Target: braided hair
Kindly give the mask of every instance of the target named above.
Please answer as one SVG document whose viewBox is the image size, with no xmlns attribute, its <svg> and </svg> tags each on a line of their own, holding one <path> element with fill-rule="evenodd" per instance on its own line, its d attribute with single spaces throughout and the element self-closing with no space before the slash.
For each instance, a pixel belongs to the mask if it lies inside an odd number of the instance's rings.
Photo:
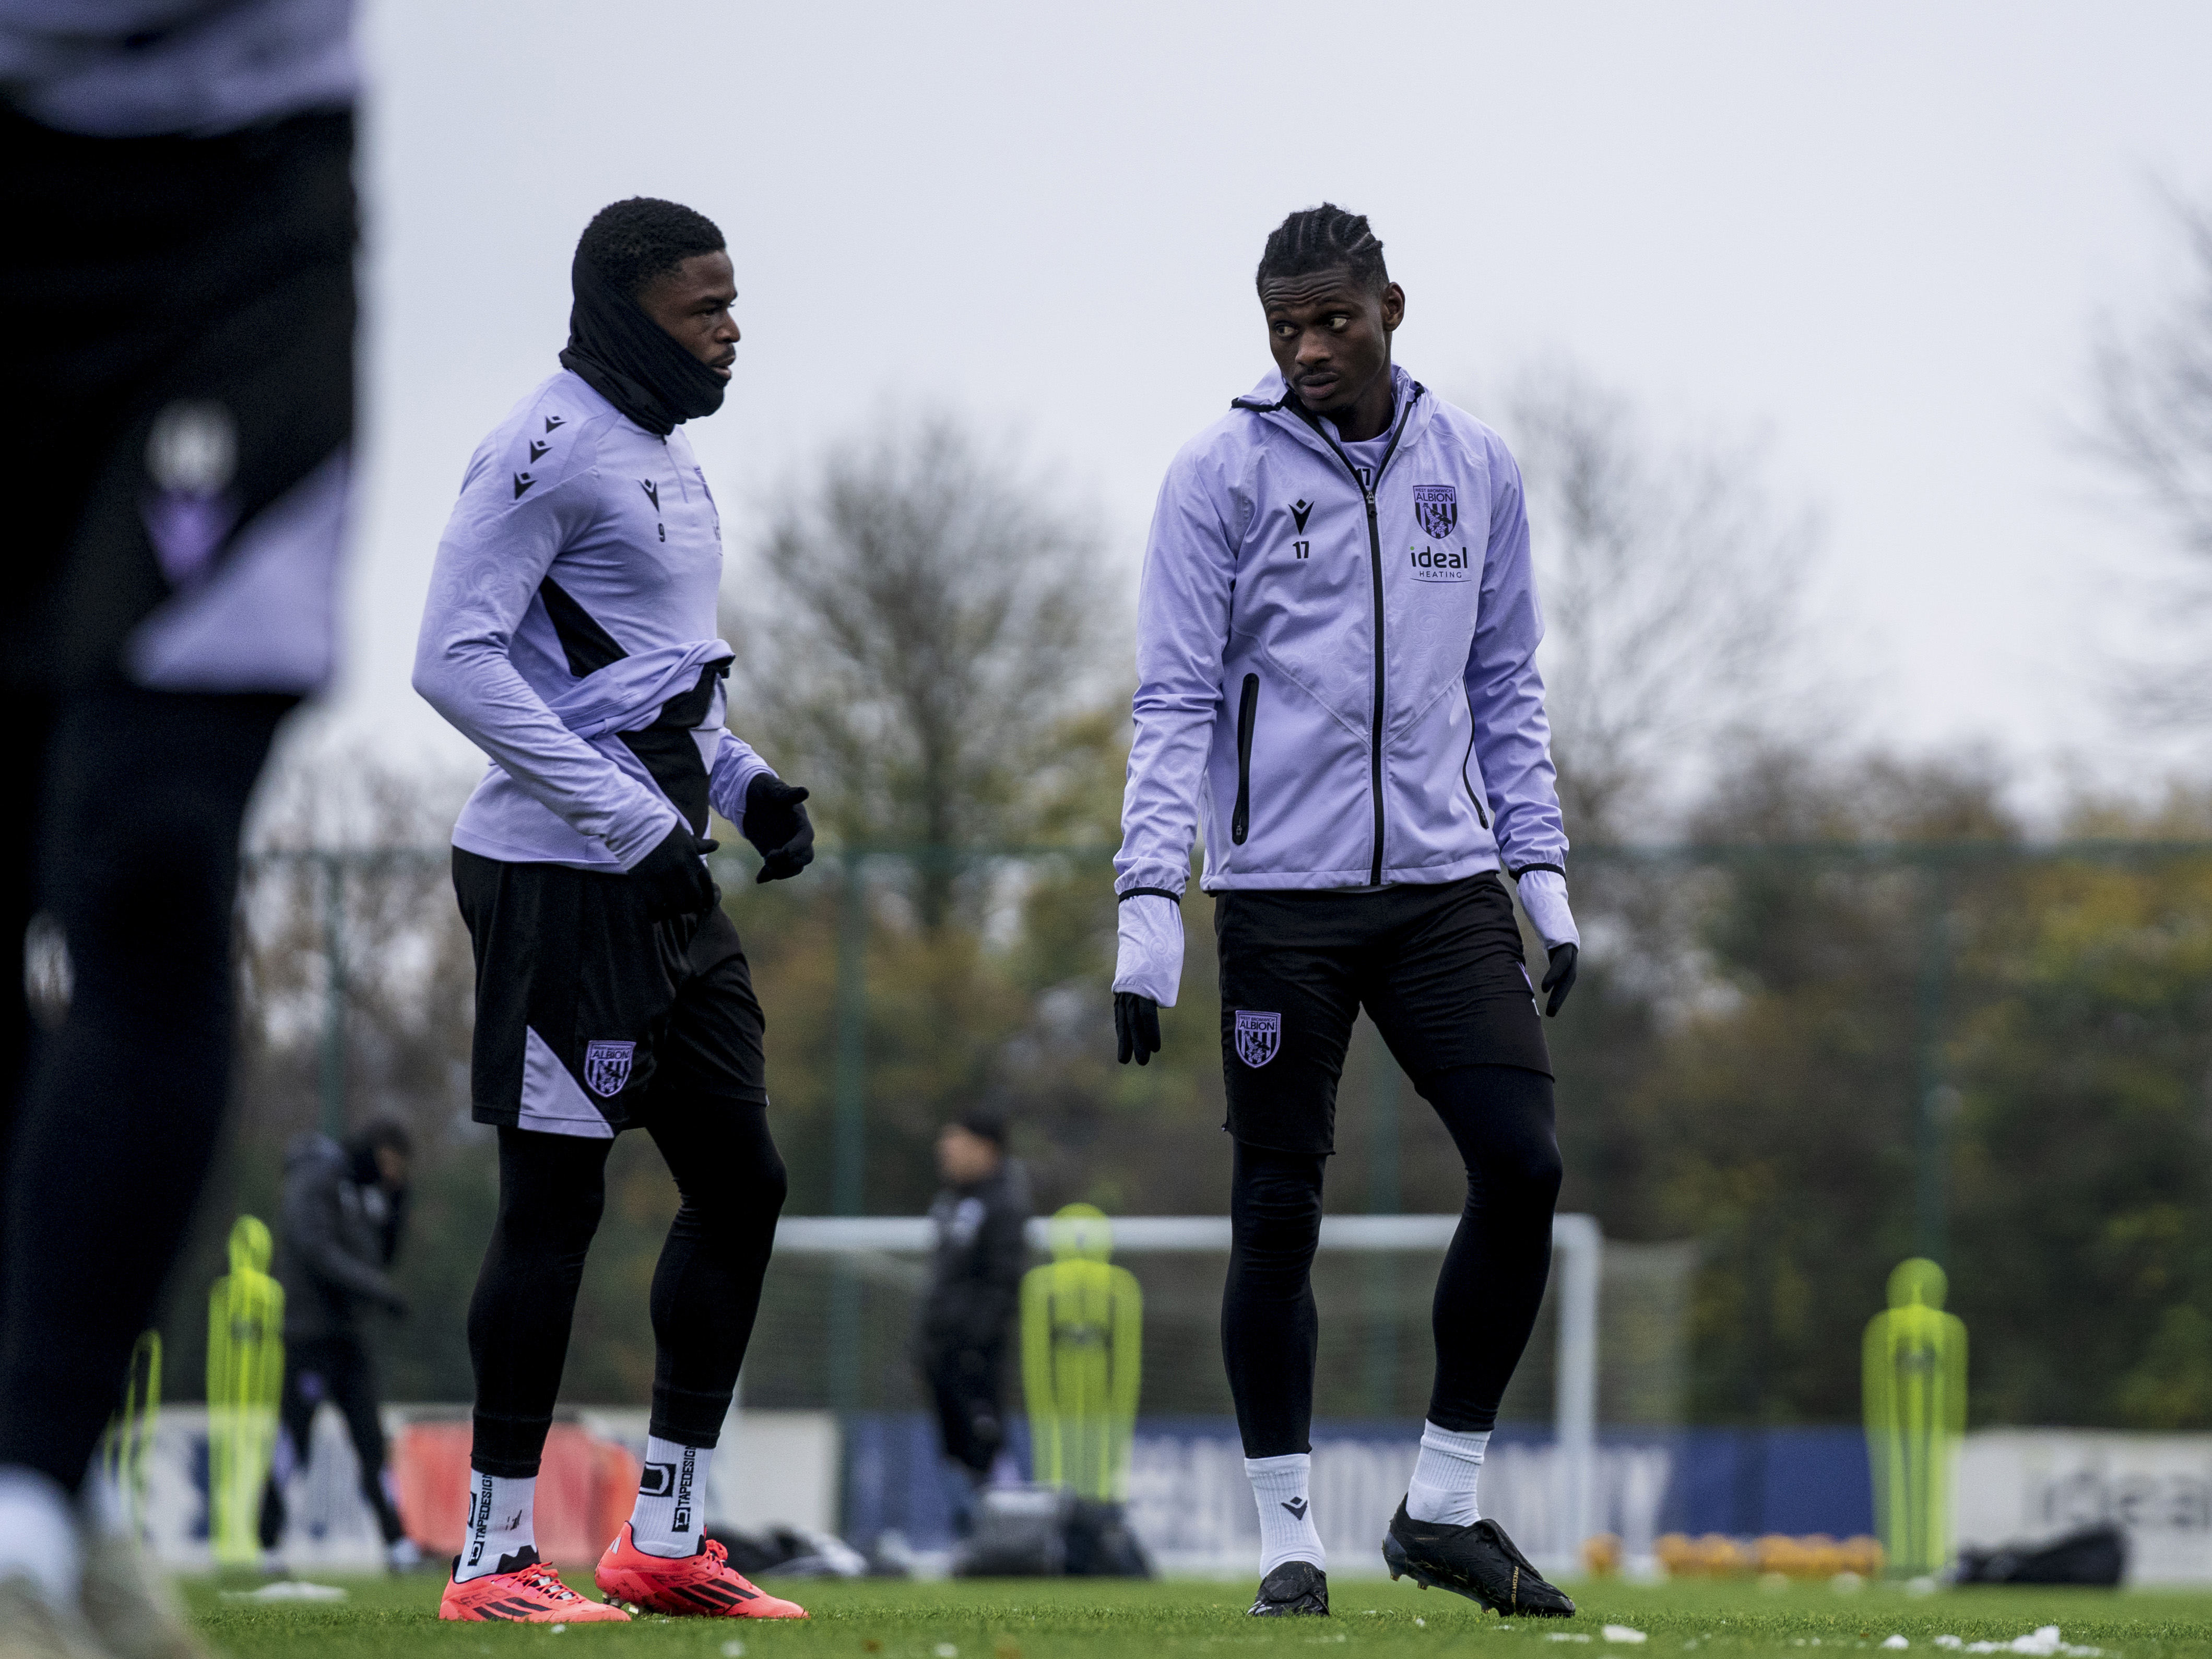
<svg viewBox="0 0 2212 1659">
<path fill-rule="evenodd" d="M 1378 293 L 1389 283 L 1381 240 L 1371 231 L 1367 218 L 1325 202 L 1321 206 L 1291 212 L 1268 237 L 1255 276 L 1255 285 L 1263 289 L 1267 281 L 1344 268 L 1358 284 Z"/>
<path fill-rule="evenodd" d="M 594 216 L 580 237 L 577 252 L 612 288 L 635 300 L 653 280 L 677 270 L 685 258 L 722 251 L 726 246 L 721 232 L 709 219 L 684 205 L 657 198 L 637 197 L 611 204 Z"/>
</svg>

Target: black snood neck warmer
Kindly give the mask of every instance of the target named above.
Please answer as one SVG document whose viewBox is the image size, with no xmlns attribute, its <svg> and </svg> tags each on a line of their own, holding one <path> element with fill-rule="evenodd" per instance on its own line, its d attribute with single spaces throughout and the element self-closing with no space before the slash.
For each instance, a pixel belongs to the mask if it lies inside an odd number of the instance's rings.
<svg viewBox="0 0 2212 1659">
<path fill-rule="evenodd" d="M 722 403 L 727 383 L 678 343 L 630 298 L 607 283 L 580 253 L 572 264 L 571 337 L 559 360 L 641 427 L 664 438 L 677 423 L 715 413 Z"/>
</svg>

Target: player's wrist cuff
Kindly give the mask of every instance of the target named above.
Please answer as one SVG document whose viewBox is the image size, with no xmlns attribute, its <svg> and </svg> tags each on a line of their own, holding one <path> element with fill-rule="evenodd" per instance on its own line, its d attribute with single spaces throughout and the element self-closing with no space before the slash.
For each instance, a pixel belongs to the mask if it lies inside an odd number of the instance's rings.
<svg viewBox="0 0 2212 1659">
<path fill-rule="evenodd" d="M 1518 894 L 1522 908 L 1548 950 L 1563 944 L 1580 944 L 1580 937 L 1571 908 L 1564 875 L 1553 869 L 1525 869 L 1517 881 Z"/>
<path fill-rule="evenodd" d="M 1177 994 L 1184 945 L 1182 921 L 1179 904 L 1170 895 L 1131 894 L 1118 906 L 1117 957 L 1113 990 L 1151 998 L 1161 1007 L 1173 1007 Z"/>
</svg>

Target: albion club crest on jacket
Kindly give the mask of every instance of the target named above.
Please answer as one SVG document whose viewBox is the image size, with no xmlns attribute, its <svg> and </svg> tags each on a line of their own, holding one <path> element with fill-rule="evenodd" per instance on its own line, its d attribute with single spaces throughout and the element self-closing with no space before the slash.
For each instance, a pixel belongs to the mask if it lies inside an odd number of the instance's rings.
<svg viewBox="0 0 2212 1659">
<path fill-rule="evenodd" d="M 1386 453 L 1370 483 L 1324 424 L 1304 416 L 1273 374 L 1178 454 L 1162 489 L 1151 531 L 1139 595 L 1136 726 L 1125 798 L 1116 887 L 1183 890 L 1194 834 L 1205 834 L 1205 890 L 1335 888 L 1449 882 L 1492 869 L 1564 868 L 1566 848 L 1534 651 L 1542 636 L 1518 466 L 1496 433 L 1394 368 L 1395 410 Z M 1271 1039 L 1237 1028 L 1248 1065 Z"/>
</svg>

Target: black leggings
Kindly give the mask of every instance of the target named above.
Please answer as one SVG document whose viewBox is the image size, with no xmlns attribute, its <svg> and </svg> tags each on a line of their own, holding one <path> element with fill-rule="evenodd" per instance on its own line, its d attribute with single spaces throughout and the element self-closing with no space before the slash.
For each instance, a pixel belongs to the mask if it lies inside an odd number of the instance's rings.
<svg viewBox="0 0 2212 1659">
<path fill-rule="evenodd" d="M 74 1492 L 119 1395 L 134 1340 L 150 1323 L 213 1155 L 228 1091 L 232 1034 L 231 936 L 242 814 L 279 720 L 295 700 L 280 696 L 159 693 L 115 683 L 20 708 L 15 808 L 0 816 L 0 910 L 13 985 L 0 994 L 0 1142 L 6 1146 L 0 1255 L 0 1463 L 33 1467 Z M 34 1034 L 21 970 L 26 928 L 40 910 L 58 924 L 68 949 L 72 992 L 58 1027 Z"/>
<path fill-rule="evenodd" d="M 356 1457 L 359 1491 L 376 1517 L 384 1542 L 388 1546 L 404 1535 L 404 1526 L 386 1486 L 386 1447 L 382 1431 L 374 1365 L 356 1336 L 349 1334 L 287 1341 L 279 1418 L 285 1441 L 273 1461 L 260 1515 L 260 1540 L 264 1550 L 276 1551 L 282 1540 L 289 1516 L 283 1486 L 292 1468 L 308 1464 L 313 1451 L 313 1428 L 319 1404 L 327 1399 L 343 1417 Z"/>
<path fill-rule="evenodd" d="M 687 1446 L 714 1447 L 726 1413 L 751 1332 L 787 1179 L 761 1104 L 719 1099 L 659 1100 L 648 1128 L 679 1188 L 680 1206 L 656 1266 L 649 1297 L 657 1352 L 649 1432 Z M 556 1398 L 586 1255 L 605 1206 L 604 1167 L 614 1142 L 505 1127 L 499 1129 L 500 1208 L 470 1307 L 467 1332 L 476 1380 L 472 1468 L 501 1478 L 535 1476 Z"/>
<path fill-rule="evenodd" d="M 1563 1171 L 1554 1132 L 1553 1081 L 1540 1073 L 1504 1066 L 1474 1066 L 1431 1074 L 1415 1085 L 1446 1124 L 1467 1168 L 1466 1204 L 1437 1283 L 1432 1315 L 1437 1360 L 1428 1420 L 1455 1431 L 1489 1430 L 1533 1328 L 1548 1275 L 1552 1218 Z M 1231 1203 L 1233 1242 L 1221 1316 L 1224 1355 L 1246 1456 L 1258 1458 L 1309 1451 L 1318 1322 L 1309 1274 L 1322 1218 L 1323 1155 L 1279 1152 L 1238 1142 L 1235 1145 Z"/>
</svg>

